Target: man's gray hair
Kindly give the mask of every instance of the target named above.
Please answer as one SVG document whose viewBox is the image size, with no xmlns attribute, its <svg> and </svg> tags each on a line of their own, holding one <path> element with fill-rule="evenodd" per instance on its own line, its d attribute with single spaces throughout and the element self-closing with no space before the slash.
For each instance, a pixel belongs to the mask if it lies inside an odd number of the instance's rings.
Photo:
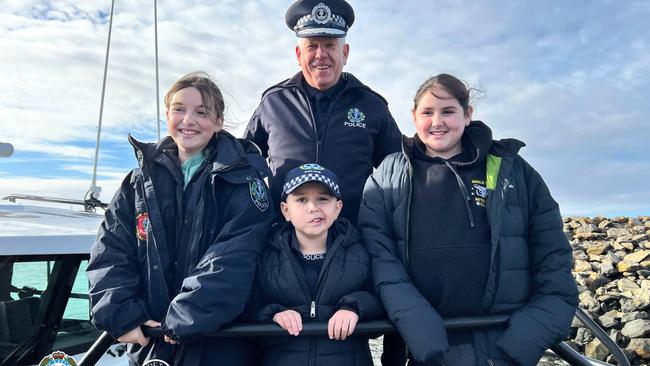
<svg viewBox="0 0 650 366">
<path fill-rule="evenodd" d="M 336 39 L 340 40 L 339 41 L 339 46 L 342 47 L 346 44 L 346 37 L 340 37 Z M 307 39 L 311 39 L 308 37 L 299 37 L 297 41 L 297 45 L 300 46 L 302 41 Z"/>
</svg>

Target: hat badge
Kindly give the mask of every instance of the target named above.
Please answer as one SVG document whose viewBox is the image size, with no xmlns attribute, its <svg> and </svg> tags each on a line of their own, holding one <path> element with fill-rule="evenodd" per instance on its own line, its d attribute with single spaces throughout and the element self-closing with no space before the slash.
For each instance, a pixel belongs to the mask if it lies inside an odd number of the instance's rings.
<svg viewBox="0 0 650 366">
<path fill-rule="evenodd" d="M 316 23 L 320 24 L 324 24 L 331 20 L 331 11 L 329 7 L 323 3 L 322 2 L 312 8 L 312 17 Z"/>
</svg>

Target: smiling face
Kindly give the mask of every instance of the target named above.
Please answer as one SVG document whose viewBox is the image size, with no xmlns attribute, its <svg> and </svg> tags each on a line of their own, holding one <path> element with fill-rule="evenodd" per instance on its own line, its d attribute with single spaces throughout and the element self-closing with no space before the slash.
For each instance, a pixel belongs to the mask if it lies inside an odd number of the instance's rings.
<svg viewBox="0 0 650 366">
<path fill-rule="evenodd" d="M 172 96 L 166 113 L 168 132 L 176 144 L 178 148 L 179 159 L 181 163 L 185 162 L 188 158 L 202 150 L 208 143 L 214 134 L 219 131 L 223 122 L 223 117 L 214 118 L 206 111 L 201 94 L 197 88 L 193 87 L 188 87 L 176 91 Z"/>
<path fill-rule="evenodd" d="M 457 99 L 439 86 L 435 86 L 423 93 L 413 113 L 413 117 L 415 124 L 417 134 L 420 139 L 425 145 L 427 155 L 434 157 L 439 157 L 448 159 L 458 154 L 462 151 L 461 139 L 465 128 L 470 123 L 472 111 L 471 107 L 465 112 Z"/>
<path fill-rule="evenodd" d="M 326 186 L 317 182 L 309 182 L 300 186 L 287 195 L 286 202 L 281 202 L 281 210 L 283 215 L 287 221 L 291 222 L 295 229 L 296 235 L 300 242 L 320 240 L 324 243 L 327 237 L 327 232 L 337 218 L 342 208 L 342 201 L 333 196 Z"/>
<path fill-rule="evenodd" d="M 321 91 L 325 91 L 337 83 L 341 75 L 343 67 L 346 63 L 349 51 L 349 45 L 344 43 L 344 39 L 339 38 L 315 37 L 313 38 L 301 38 L 296 48 L 296 56 L 304 77 L 309 85 Z"/>
</svg>

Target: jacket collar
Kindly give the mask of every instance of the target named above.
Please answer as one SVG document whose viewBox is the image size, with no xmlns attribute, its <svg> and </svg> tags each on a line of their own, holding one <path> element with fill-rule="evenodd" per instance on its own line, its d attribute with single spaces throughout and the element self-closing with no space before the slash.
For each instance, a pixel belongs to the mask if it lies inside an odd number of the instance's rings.
<svg viewBox="0 0 650 366">
<path fill-rule="evenodd" d="M 356 230 L 350 221 L 344 218 L 339 218 L 334 223 L 330 229 L 330 234 L 334 236 L 332 242 L 332 247 L 336 247 L 340 245 L 344 247 L 348 246 L 356 242 L 361 240 L 359 232 Z M 284 222 L 273 226 L 270 236 L 269 246 L 281 251 L 283 247 L 289 249 L 291 246 L 291 237 L 293 234 L 293 226 L 289 223 Z"/>
<path fill-rule="evenodd" d="M 472 151 L 472 156 L 471 160 L 464 162 L 453 162 L 452 164 L 460 166 L 468 165 L 483 162 L 486 158 L 487 154 L 491 153 L 498 156 L 504 156 L 508 154 L 516 154 L 521 147 L 525 146 L 524 142 L 514 139 L 505 139 L 497 141 L 493 140 L 491 130 L 484 122 L 477 120 L 473 120 L 463 133 L 462 142 L 464 148 L 469 147 Z M 402 152 L 409 160 L 413 159 L 416 140 L 414 138 L 403 136 L 402 141 Z"/>
<path fill-rule="evenodd" d="M 252 168 L 247 159 L 241 145 L 233 135 L 224 130 L 221 130 L 213 136 L 205 148 L 211 149 L 211 153 L 207 160 L 211 162 L 211 173 L 219 173 L 232 172 L 235 176 L 229 177 L 235 180 L 239 180 L 235 171 L 241 172 L 241 169 L 232 169 L 235 168 Z M 170 136 L 165 137 L 157 144 L 140 142 L 129 134 L 129 141 L 133 147 L 138 163 L 141 168 L 145 167 L 147 161 L 158 163 L 170 168 L 169 165 L 179 165 L 176 145 Z M 244 169 L 246 177 L 250 178 L 250 173 L 249 169 Z M 244 177 L 242 179 L 249 180 Z"/>
</svg>

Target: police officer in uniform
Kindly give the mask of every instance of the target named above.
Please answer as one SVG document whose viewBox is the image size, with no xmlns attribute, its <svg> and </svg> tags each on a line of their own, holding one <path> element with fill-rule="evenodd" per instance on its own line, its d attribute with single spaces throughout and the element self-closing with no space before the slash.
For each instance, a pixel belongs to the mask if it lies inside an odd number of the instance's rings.
<svg viewBox="0 0 650 366">
<path fill-rule="evenodd" d="M 263 94 L 261 102 L 251 118 L 245 133 L 246 138 L 256 143 L 267 158 L 273 175 L 269 183 L 274 202 L 279 202 L 282 184 L 288 171 L 307 162 L 316 162 L 327 167 L 339 175 L 342 199 L 345 203 L 341 215 L 355 223 L 364 184 L 374 167 L 378 166 L 386 155 L 400 150 L 401 133 L 388 109 L 386 100 L 349 73 L 342 71 L 349 54 L 349 46 L 345 41 L 346 33 L 355 20 L 354 10 L 345 0 L 299 0 L 290 6 L 285 15 L 286 24 L 297 35 L 296 57 L 301 70 L 292 77 L 269 88 Z"/>
</svg>

